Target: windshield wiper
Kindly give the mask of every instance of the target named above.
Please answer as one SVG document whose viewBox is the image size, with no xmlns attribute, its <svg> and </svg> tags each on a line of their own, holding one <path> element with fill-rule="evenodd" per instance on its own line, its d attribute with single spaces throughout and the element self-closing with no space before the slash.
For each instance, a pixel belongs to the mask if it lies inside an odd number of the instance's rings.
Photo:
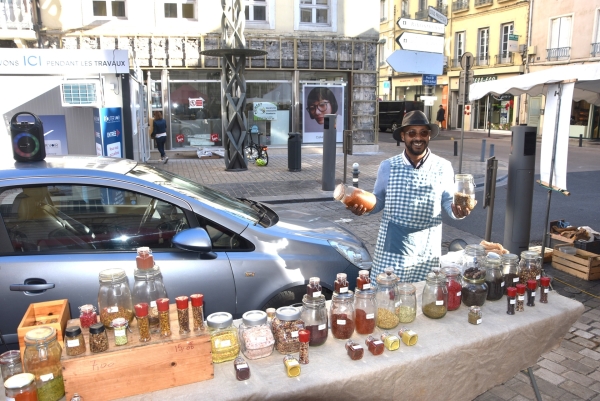
<svg viewBox="0 0 600 401">
<path fill-rule="evenodd" d="M 269 221 L 269 224 L 271 224 L 271 219 L 268 215 L 269 211 L 270 210 L 259 202 L 252 200 L 244 198 L 237 198 L 241 201 L 248 204 L 255 210 L 260 213 L 259 219 L 254 223 L 255 226 L 260 223 L 263 219 L 263 218 L 267 217 Z"/>
</svg>

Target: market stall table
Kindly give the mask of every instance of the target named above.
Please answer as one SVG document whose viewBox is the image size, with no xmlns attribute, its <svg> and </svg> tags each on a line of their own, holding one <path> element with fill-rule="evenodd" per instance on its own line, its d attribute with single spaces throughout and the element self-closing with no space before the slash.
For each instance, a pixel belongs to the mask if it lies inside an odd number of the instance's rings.
<svg viewBox="0 0 600 401">
<path fill-rule="evenodd" d="M 456 311 L 448 312 L 444 318 L 435 320 L 427 318 L 420 313 L 420 295 L 417 319 L 407 326 L 418 333 L 418 343 L 413 346 L 402 345 L 398 351 L 385 351 L 381 356 L 374 356 L 366 350 L 362 360 L 352 361 L 348 356 L 344 347 L 345 341 L 335 339 L 330 335 L 325 345 L 309 348 L 309 365 L 302 365 L 301 376 L 288 379 L 283 363 L 283 355 L 276 351 L 269 357 L 258 360 L 248 360 L 251 372 L 251 379 L 237 382 L 232 362 L 214 364 L 214 379 L 120 399 L 126 401 L 213 399 L 217 400 L 280 399 L 370 399 L 387 400 L 410 399 L 443 400 L 451 399 L 469 400 L 491 388 L 508 380 L 521 370 L 534 365 L 542 354 L 558 346 L 563 337 L 585 309 L 581 303 L 551 292 L 547 304 L 536 302 L 536 307 L 528 307 L 512 316 L 506 314 L 507 304 L 506 296 L 495 302 L 487 301 L 482 307 L 482 324 L 476 326 L 467 322 L 468 308 L 463 305 Z M 352 338 L 364 346 L 365 336 L 354 334 Z M 417 294 L 421 294 L 423 283 L 417 283 Z M 128 380 L 125 376 L 114 380 Z M 384 331 L 376 329 L 378 335 Z"/>
</svg>

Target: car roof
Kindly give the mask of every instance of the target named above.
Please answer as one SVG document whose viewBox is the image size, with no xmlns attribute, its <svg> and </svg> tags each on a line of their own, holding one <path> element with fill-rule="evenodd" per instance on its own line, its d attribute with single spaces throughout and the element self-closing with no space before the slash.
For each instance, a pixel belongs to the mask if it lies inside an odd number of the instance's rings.
<svg viewBox="0 0 600 401">
<path fill-rule="evenodd" d="M 21 178 L 25 174 L 28 176 L 48 176 L 68 174 L 70 175 L 75 174 L 85 175 L 94 170 L 94 175 L 102 175 L 102 171 L 112 175 L 114 174 L 125 175 L 137 165 L 137 162 L 131 160 L 98 156 L 72 155 L 66 155 L 62 156 L 48 156 L 44 161 L 26 162 L 18 162 L 9 159 L 0 162 L 0 178 Z"/>
</svg>

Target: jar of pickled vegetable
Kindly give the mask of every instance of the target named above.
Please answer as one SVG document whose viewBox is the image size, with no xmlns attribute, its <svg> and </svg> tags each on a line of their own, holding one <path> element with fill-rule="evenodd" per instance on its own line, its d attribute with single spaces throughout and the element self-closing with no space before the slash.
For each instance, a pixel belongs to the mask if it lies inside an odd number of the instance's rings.
<svg viewBox="0 0 600 401">
<path fill-rule="evenodd" d="M 60 345 L 57 340 L 56 330 L 51 327 L 43 326 L 34 329 L 26 333 L 25 338 L 25 349 L 23 359 L 25 371 L 35 375 L 39 401 L 57 401 L 63 397 L 65 393 L 62 371 L 62 366 L 60 361 L 62 350 Z"/>
<path fill-rule="evenodd" d="M 226 312 L 216 312 L 208 316 L 206 322 L 208 327 L 211 340 L 212 359 L 213 363 L 220 363 L 233 360 L 238 356 L 240 349 L 238 338 L 238 333 L 237 329 L 233 324 L 233 318 L 231 314 Z"/>
</svg>

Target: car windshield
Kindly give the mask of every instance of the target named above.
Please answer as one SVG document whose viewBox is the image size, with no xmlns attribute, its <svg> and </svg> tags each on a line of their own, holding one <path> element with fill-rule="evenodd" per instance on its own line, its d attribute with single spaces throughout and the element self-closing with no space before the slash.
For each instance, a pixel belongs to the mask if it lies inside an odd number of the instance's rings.
<svg viewBox="0 0 600 401">
<path fill-rule="evenodd" d="M 248 203 L 230 197 L 224 194 L 202 185 L 173 174 L 169 172 L 158 169 L 151 166 L 139 164 L 132 170 L 128 174 L 143 180 L 175 190 L 183 194 L 210 206 L 230 213 L 250 221 L 255 224 L 261 220 L 262 213 Z"/>
</svg>

